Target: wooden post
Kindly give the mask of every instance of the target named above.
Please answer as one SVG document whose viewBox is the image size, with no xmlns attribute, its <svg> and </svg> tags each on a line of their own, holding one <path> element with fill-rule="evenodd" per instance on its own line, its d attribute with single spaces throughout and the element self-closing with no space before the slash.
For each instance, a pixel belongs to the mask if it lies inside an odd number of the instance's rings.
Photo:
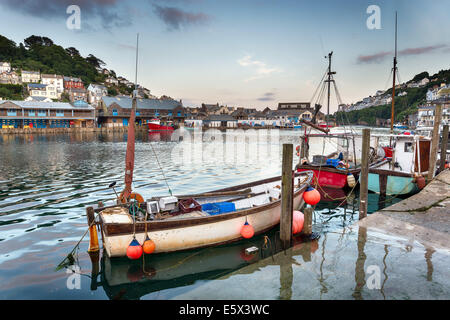
<svg viewBox="0 0 450 320">
<path fill-rule="evenodd" d="M 293 144 L 283 144 L 282 173 L 281 215 L 280 220 L 280 239 L 284 250 L 291 246 L 292 234 L 292 227 L 293 205 L 293 176 L 292 172 L 293 152 Z"/>
<path fill-rule="evenodd" d="M 300 161 L 304 158 L 308 158 L 308 148 L 307 144 L 305 140 L 306 137 L 302 136 L 301 138 L 300 151 L 300 157 L 299 161 Z"/>
<path fill-rule="evenodd" d="M 379 174 L 379 179 L 380 195 L 384 197 L 386 196 L 387 178 L 389 177 L 385 174 Z"/>
<path fill-rule="evenodd" d="M 86 209 L 87 215 L 87 219 L 89 228 L 90 242 L 88 252 L 95 252 L 99 251 L 98 235 L 95 222 L 93 223 L 95 219 L 95 213 L 93 207 L 89 207 Z"/>
<path fill-rule="evenodd" d="M 445 168 L 445 164 L 447 152 L 447 148 L 449 131 L 449 126 L 447 125 L 446 124 L 443 128 L 442 137 L 441 148 L 440 161 L 440 165 L 439 172 L 442 172 Z"/>
<path fill-rule="evenodd" d="M 370 129 L 363 129 L 363 134 L 361 162 L 360 183 L 360 198 L 359 219 L 361 220 L 367 216 L 368 198 L 368 179 L 369 163 L 370 141 Z"/>
<path fill-rule="evenodd" d="M 428 175 L 427 179 L 428 181 L 426 182 L 430 182 L 433 179 L 435 171 L 437 158 L 437 154 L 439 142 L 439 130 L 442 114 L 442 104 L 437 104 L 435 108 L 434 125 L 431 144 L 431 148 Z"/>
<path fill-rule="evenodd" d="M 100 259 L 100 254 L 98 250 L 95 252 L 91 252 L 87 253 L 89 254 L 92 266 L 91 275 L 91 291 L 95 291 L 96 290 L 98 285 L 97 280 L 98 275 L 100 271 L 100 267 L 99 263 Z"/>
<path fill-rule="evenodd" d="M 306 237 L 310 237 L 312 234 L 312 224 L 313 208 L 311 207 L 306 207 L 304 210 L 304 223 L 302 231 L 302 235 Z"/>
</svg>

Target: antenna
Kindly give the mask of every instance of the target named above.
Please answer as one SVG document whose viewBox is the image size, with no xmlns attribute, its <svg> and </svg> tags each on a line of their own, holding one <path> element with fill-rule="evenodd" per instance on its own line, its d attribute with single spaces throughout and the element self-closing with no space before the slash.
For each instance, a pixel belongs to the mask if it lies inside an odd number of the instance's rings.
<svg viewBox="0 0 450 320">
<path fill-rule="evenodd" d="M 391 103 L 391 118 L 390 129 L 390 133 L 393 134 L 394 130 L 393 131 L 394 122 L 395 116 L 394 118 L 395 102 L 395 85 L 396 81 L 397 63 L 397 12 L 396 10 L 395 17 L 395 55 L 393 59 L 393 79 Z M 392 136 L 390 139 L 390 145 L 392 148 Z"/>
<path fill-rule="evenodd" d="M 397 57 L 397 10 L 395 13 L 395 57 Z"/>
<path fill-rule="evenodd" d="M 135 90 L 137 90 L 137 78 L 138 62 L 138 51 L 139 37 L 139 33 L 137 33 L 137 37 L 136 54 L 136 61 L 135 78 Z"/>
</svg>

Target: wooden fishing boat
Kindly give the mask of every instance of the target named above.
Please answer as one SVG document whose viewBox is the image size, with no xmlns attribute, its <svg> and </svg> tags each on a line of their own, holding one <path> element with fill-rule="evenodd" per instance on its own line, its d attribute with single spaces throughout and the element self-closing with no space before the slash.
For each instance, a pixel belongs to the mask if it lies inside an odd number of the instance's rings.
<svg viewBox="0 0 450 320">
<path fill-rule="evenodd" d="M 299 162 L 296 167 L 297 172 L 313 171 L 314 175 L 314 184 L 321 188 L 333 188 L 337 189 L 352 188 L 356 185 L 361 170 L 359 165 L 356 164 L 355 135 L 346 133 L 342 134 L 330 134 L 330 130 L 333 126 L 329 120 L 330 98 L 330 86 L 332 82 L 336 91 L 336 96 L 339 101 L 339 95 L 332 75 L 337 73 L 331 70 L 331 61 L 333 52 L 328 54 L 328 67 L 323 79 L 327 76 L 327 79 L 319 84 L 318 89 L 322 86 L 322 90 L 316 90 L 319 94 L 312 119 L 310 120 L 303 119 L 299 120 L 305 125 L 305 131 L 301 141 L 302 145 L 297 147 L 297 154 L 299 157 Z M 321 143 L 323 143 L 322 155 L 313 155 L 311 160 L 309 157 L 309 150 L 310 140 L 313 136 L 322 138 Z M 328 86 L 327 95 L 327 108 L 326 121 L 318 121 L 316 124 L 316 118 L 321 107 L 322 94 L 326 85 Z M 332 139 L 338 139 L 337 147 L 333 149 L 333 152 L 326 156 L 323 153 L 325 149 L 325 142 Z M 323 135 L 317 134 L 312 134 L 307 132 L 306 126 L 324 133 Z M 353 141 L 352 146 L 353 152 L 350 151 L 350 141 Z"/>
<path fill-rule="evenodd" d="M 128 247 L 135 236 L 138 242 L 142 244 L 145 240 L 147 235 L 153 240 L 156 246 L 155 253 L 169 252 L 210 246 L 242 240 L 241 228 L 247 221 L 253 228 L 256 235 L 267 231 L 279 224 L 281 211 L 281 177 L 272 178 L 218 190 L 204 194 L 172 197 L 154 198 L 140 205 L 151 218 L 147 220 L 139 218 L 134 222 L 127 204 L 112 207 L 96 208 L 99 218 L 99 222 L 104 248 L 109 257 L 119 257 L 126 256 Z M 304 191 L 312 183 L 312 172 L 295 173 L 294 182 L 293 207 L 298 208 L 302 204 Z M 184 200 L 190 203 L 194 210 L 184 213 L 182 204 Z M 231 207 L 230 212 L 220 211 L 221 206 Z M 215 212 L 211 212 L 208 208 L 220 208 Z"/>
<path fill-rule="evenodd" d="M 421 176 L 428 174 L 429 164 L 429 157 L 431 145 L 431 140 L 425 137 L 409 135 L 391 135 L 390 137 L 393 142 L 393 147 L 388 149 L 391 156 L 379 163 L 374 164 L 369 167 L 368 184 L 368 189 L 373 192 L 380 194 L 381 193 L 392 196 L 397 195 L 408 195 L 416 192 L 424 186 Z"/>
</svg>

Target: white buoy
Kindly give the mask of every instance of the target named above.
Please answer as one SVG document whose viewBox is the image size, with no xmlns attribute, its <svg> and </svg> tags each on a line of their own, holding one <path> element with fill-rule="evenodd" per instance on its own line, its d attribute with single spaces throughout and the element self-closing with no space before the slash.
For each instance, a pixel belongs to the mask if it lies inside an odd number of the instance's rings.
<svg viewBox="0 0 450 320">
<path fill-rule="evenodd" d="M 347 176 L 347 182 L 349 186 L 349 187 L 353 188 L 356 184 L 356 181 L 354 177 L 350 172 Z"/>
</svg>

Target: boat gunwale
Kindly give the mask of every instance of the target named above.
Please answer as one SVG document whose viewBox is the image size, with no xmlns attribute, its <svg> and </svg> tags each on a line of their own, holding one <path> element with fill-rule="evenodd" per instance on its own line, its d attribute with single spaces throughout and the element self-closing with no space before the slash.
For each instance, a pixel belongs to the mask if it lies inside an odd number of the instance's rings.
<svg viewBox="0 0 450 320">
<path fill-rule="evenodd" d="M 368 173 L 371 174 L 385 175 L 390 176 L 403 177 L 414 178 L 415 174 L 414 173 L 410 173 L 399 171 L 392 170 L 388 169 L 377 169 L 381 166 L 389 162 L 391 160 L 384 160 L 382 162 L 378 163 L 377 163 L 369 167 L 369 169 Z"/>
<path fill-rule="evenodd" d="M 318 166 L 307 164 L 309 165 L 298 165 L 297 164 L 296 169 L 309 170 L 318 171 L 316 170 L 324 171 L 332 173 L 341 174 L 347 175 L 348 173 L 355 174 L 359 174 L 361 170 L 361 168 L 356 168 L 347 170 L 345 169 L 338 169 L 334 167 L 326 165 L 316 165 Z"/>
</svg>

